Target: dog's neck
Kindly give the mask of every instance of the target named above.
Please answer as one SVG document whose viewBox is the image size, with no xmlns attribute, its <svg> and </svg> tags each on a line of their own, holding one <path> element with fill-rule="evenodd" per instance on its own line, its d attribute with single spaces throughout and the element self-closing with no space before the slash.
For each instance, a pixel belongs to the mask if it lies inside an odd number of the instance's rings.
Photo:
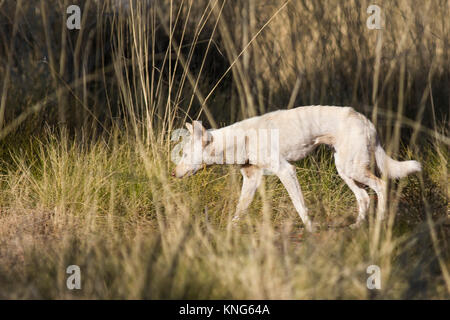
<svg viewBox="0 0 450 320">
<path fill-rule="evenodd" d="M 228 126 L 218 129 L 209 131 L 213 138 L 211 144 L 205 147 L 204 158 L 204 163 L 208 165 L 213 164 L 244 164 L 248 162 L 248 149 L 246 145 L 247 139 L 245 135 L 234 135 L 235 126 Z"/>
</svg>

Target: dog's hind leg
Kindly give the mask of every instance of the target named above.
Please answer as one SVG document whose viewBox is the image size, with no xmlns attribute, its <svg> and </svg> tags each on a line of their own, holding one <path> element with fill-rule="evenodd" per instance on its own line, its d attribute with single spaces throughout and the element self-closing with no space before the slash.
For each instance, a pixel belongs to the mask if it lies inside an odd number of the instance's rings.
<svg viewBox="0 0 450 320">
<path fill-rule="evenodd" d="M 246 165 L 241 168 L 241 173 L 243 177 L 243 181 L 240 198 L 232 221 L 236 221 L 240 219 L 241 214 L 246 210 L 252 201 L 254 197 L 256 191 L 261 182 L 263 170 L 255 166 L 251 165 Z"/>
<path fill-rule="evenodd" d="M 386 182 L 379 178 L 374 175 L 367 169 L 365 173 L 359 177 L 355 177 L 355 180 L 368 186 L 376 192 L 377 196 L 377 216 L 380 220 L 384 220 L 384 216 L 386 209 L 386 202 L 385 197 L 387 189 Z"/>
<path fill-rule="evenodd" d="M 335 161 L 338 172 L 350 188 L 354 192 L 360 207 L 360 213 L 357 222 L 358 223 L 363 216 L 361 212 L 361 208 L 366 208 L 366 203 L 369 203 L 367 192 L 363 189 L 358 187 L 354 182 L 357 182 L 368 186 L 376 192 L 378 200 L 377 207 L 377 214 L 380 220 L 384 219 L 385 206 L 386 182 L 374 175 L 367 167 L 366 163 L 368 163 L 368 155 L 361 153 L 360 152 L 359 157 L 352 154 L 349 156 L 342 152 L 337 152 L 335 155 Z M 359 148 L 355 147 L 356 151 Z"/>
<path fill-rule="evenodd" d="M 275 173 L 280 179 L 287 191 L 292 200 L 294 205 L 304 224 L 307 231 L 311 232 L 315 231 L 314 230 L 313 226 L 308 216 L 308 212 L 296 174 L 295 167 L 287 162 L 282 162 L 279 167 L 279 168 Z"/>
<path fill-rule="evenodd" d="M 360 226 L 365 220 L 367 211 L 370 203 L 370 199 L 369 196 L 365 190 L 357 185 L 354 180 L 345 175 L 341 171 L 338 166 L 337 169 L 338 173 L 342 179 L 343 179 L 354 194 L 357 200 L 358 206 L 358 214 L 356 222 L 349 227 L 356 228 Z"/>
<path fill-rule="evenodd" d="M 356 228 L 360 226 L 364 221 L 366 217 L 366 213 L 370 204 L 370 200 L 369 196 L 365 190 L 357 185 L 353 179 L 346 173 L 346 168 L 348 172 L 349 168 L 345 166 L 346 163 L 342 161 L 338 153 L 335 153 L 335 162 L 337 171 L 339 175 L 353 192 L 356 198 L 358 205 L 358 211 L 359 211 L 357 219 L 355 223 L 350 226 L 352 228 Z M 350 170 L 351 173 L 355 170 Z"/>
</svg>

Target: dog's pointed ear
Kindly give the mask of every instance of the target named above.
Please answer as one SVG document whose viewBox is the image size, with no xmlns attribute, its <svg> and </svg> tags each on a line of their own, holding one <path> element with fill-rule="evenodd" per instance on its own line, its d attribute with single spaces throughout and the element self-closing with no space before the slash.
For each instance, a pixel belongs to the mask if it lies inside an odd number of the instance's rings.
<svg viewBox="0 0 450 320">
<path fill-rule="evenodd" d="M 194 137 L 199 138 L 201 138 L 202 144 L 204 146 L 211 142 L 212 140 L 212 134 L 208 131 L 202 126 L 201 121 L 193 121 L 193 133 Z"/>
<path fill-rule="evenodd" d="M 213 141 L 213 136 L 210 132 L 203 128 L 202 133 L 202 141 L 204 147 Z"/>
<path fill-rule="evenodd" d="M 193 121 L 192 125 L 192 129 L 193 128 L 191 133 L 195 138 L 199 138 L 202 137 L 205 130 L 201 123 L 201 121 Z"/>
<path fill-rule="evenodd" d="M 185 124 L 185 125 L 191 135 L 193 134 L 193 128 L 192 124 L 188 123 Z"/>
</svg>

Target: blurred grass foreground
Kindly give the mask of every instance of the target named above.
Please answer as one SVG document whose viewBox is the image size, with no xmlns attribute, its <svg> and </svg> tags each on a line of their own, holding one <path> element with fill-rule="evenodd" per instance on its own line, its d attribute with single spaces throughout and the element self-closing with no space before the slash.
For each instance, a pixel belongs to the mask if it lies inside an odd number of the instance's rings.
<svg viewBox="0 0 450 320">
<path fill-rule="evenodd" d="M 307 0 L 200 0 L 134 1 L 0 0 L 0 298 L 7 299 L 450 299 L 449 143 L 448 130 L 450 74 L 450 3 L 446 0 L 421 1 L 415 0 L 377 1 L 383 22 L 378 30 L 367 27 L 369 1 Z M 356 217 L 356 199 L 336 172 L 331 151 L 324 147 L 297 164 L 297 172 L 311 216 L 321 226 L 318 234 L 307 234 L 283 186 L 275 177 L 266 177 L 245 219 L 235 228 L 229 223 L 239 196 L 241 176 L 236 166 L 212 166 L 184 180 L 173 180 L 169 174 L 174 165 L 170 160 L 171 132 L 192 120 L 200 119 L 207 128 L 217 128 L 273 110 L 316 104 L 350 106 L 373 121 L 386 148 L 396 159 L 415 159 L 423 163 L 423 173 L 389 183 L 387 221 L 380 226 L 374 223 L 374 196 L 372 192 L 370 223 L 355 231 L 347 227 Z M 77 264 L 81 273 L 81 290 L 68 290 L 66 268 Z M 380 266 L 381 289 L 369 290 L 366 284 L 368 266 Z M 68 29 L 69 5 L 80 6 L 80 29 Z"/>
</svg>

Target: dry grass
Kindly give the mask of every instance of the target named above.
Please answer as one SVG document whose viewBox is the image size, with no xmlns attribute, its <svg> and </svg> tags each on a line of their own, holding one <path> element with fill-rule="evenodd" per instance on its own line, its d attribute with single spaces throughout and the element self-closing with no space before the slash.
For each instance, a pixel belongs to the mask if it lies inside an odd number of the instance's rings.
<svg viewBox="0 0 450 320">
<path fill-rule="evenodd" d="M 116 1 L 81 1 L 84 14 L 82 31 L 67 31 L 59 13 L 66 11 L 64 2 L 35 1 L 0 2 L 0 14 L 8 20 L 0 29 L 0 39 L 16 39 L 0 43 L 0 65 L 1 115 L 0 244 L 0 298 L 101 299 L 219 298 L 230 299 L 448 299 L 450 295 L 450 244 L 448 172 L 449 40 L 447 1 L 420 2 L 414 1 L 380 2 L 387 18 L 383 32 L 365 29 L 367 1 L 236 1 L 235 6 L 223 1 L 126 1 L 129 9 L 113 7 Z M 390 183 L 388 220 L 383 224 L 373 222 L 374 204 L 372 200 L 369 224 L 356 231 L 346 228 L 356 216 L 356 200 L 335 170 L 331 152 L 324 147 L 298 164 L 298 175 L 312 217 L 321 225 L 319 234 L 304 234 L 302 225 L 284 188 L 276 178 L 267 176 L 244 221 L 235 229 L 229 224 L 240 190 L 240 175 L 236 167 L 210 167 L 185 180 L 170 179 L 170 133 L 187 119 L 202 119 L 211 126 L 219 126 L 272 109 L 318 103 L 352 106 L 374 119 L 388 150 L 398 158 L 415 158 L 423 163 L 424 173 Z M 66 288 L 66 266 L 74 264 L 81 266 L 82 290 L 71 291 Z M 368 290 L 366 268 L 373 263 L 381 267 L 382 290 Z"/>
</svg>

